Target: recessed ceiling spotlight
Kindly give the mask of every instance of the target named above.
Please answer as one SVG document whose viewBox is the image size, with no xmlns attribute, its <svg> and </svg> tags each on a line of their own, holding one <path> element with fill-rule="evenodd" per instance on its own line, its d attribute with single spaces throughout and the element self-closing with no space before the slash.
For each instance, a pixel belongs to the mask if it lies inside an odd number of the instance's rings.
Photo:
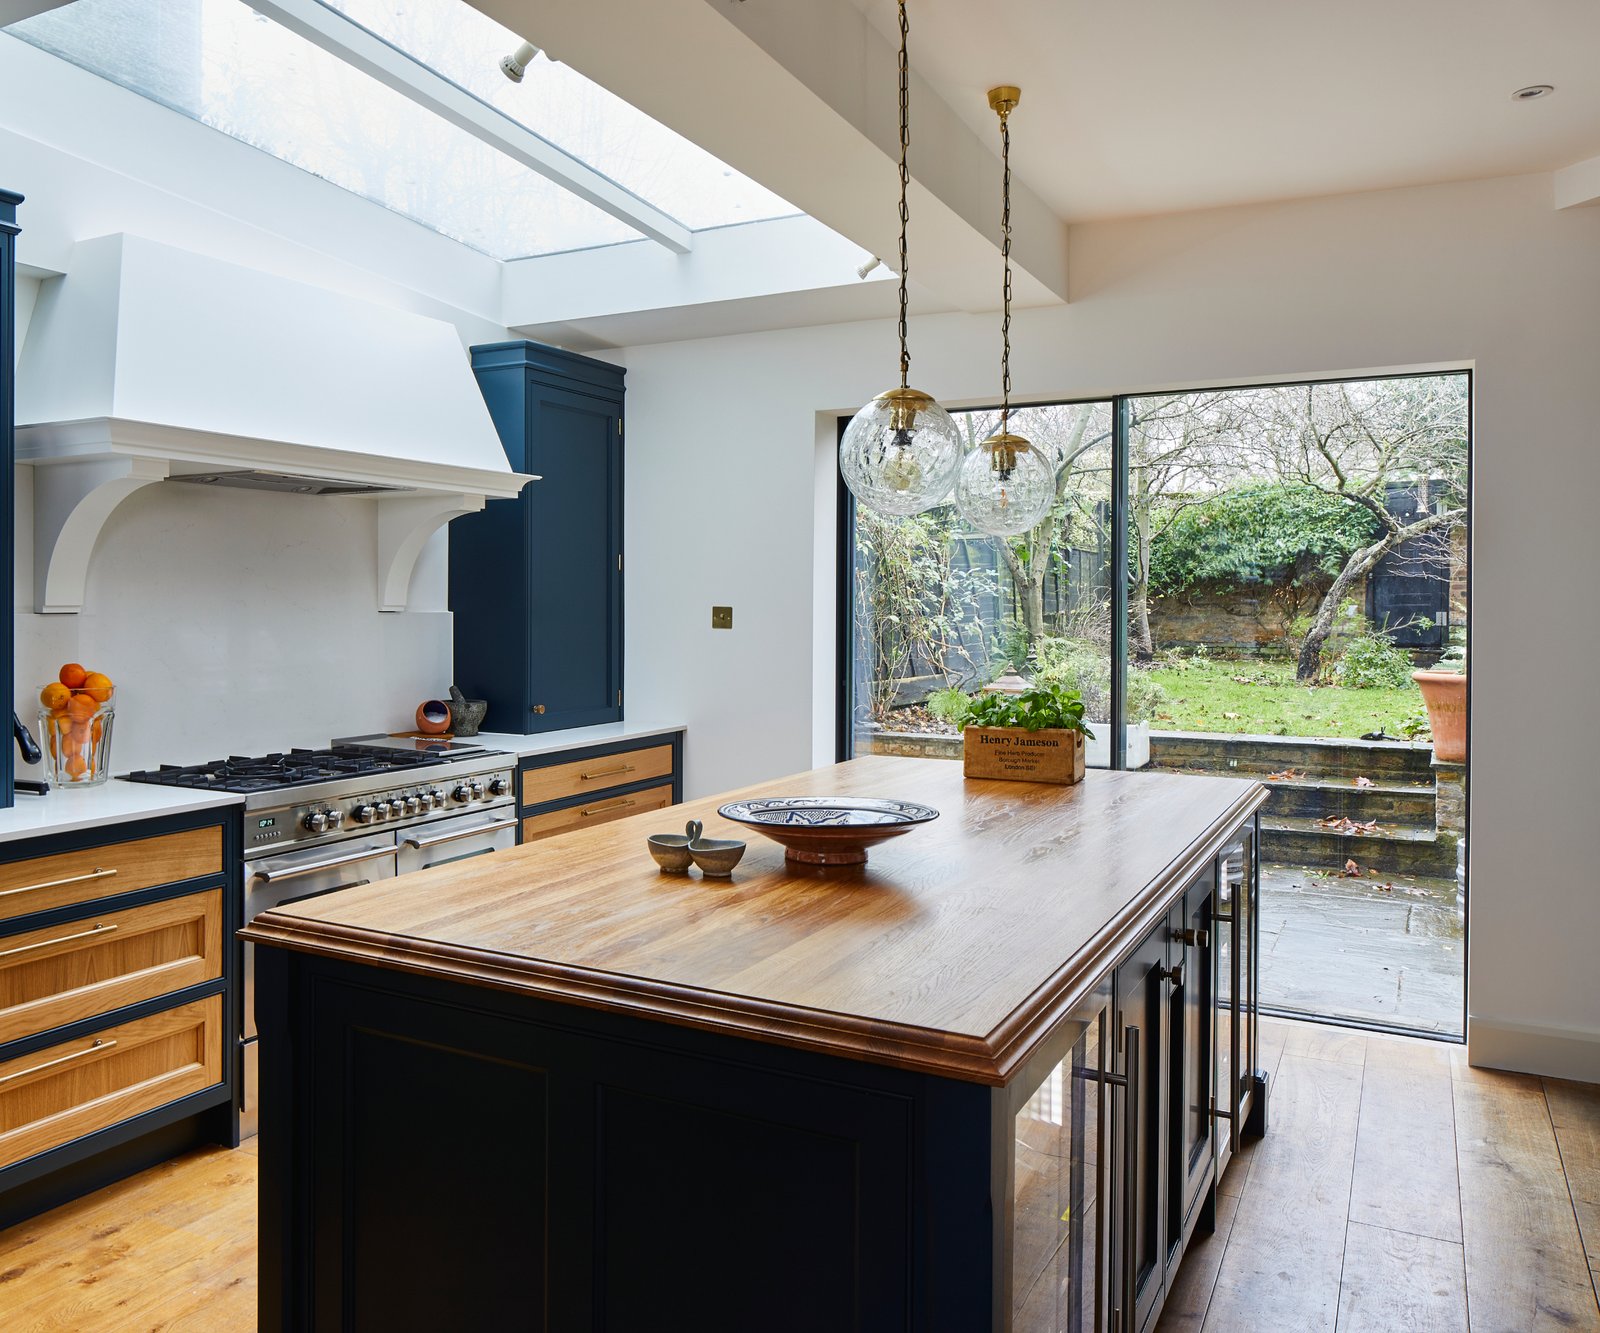
<svg viewBox="0 0 1600 1333">
<path fill-rule="evenodd" d="M 1524 87 L 1517 90 L 1511 95 L 1513 101 L 1529 101 L 1544 98 L 1552 94 L 1555 90 L 1554 85 L 1542 84 L 1537 84 Z"/>
</svg>

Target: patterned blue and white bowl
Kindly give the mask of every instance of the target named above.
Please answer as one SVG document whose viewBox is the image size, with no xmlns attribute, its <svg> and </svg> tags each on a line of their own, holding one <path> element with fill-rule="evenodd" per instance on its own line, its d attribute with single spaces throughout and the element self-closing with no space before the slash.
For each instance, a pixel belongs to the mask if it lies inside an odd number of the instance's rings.
<svg viewBox="0 0 1600 1333">
<path fill-rule="evenodd" d="M 872 798 L 832 797 L 765 798 L 731 803 L 718 808 L 720 816 L 750 826 L 784 846 L 788 860 L 815 865 L 845 865 L 866 863 L 868 846 L 905 833 L 940 816 L 936 809 L 911 802 Z"/>
</svg>

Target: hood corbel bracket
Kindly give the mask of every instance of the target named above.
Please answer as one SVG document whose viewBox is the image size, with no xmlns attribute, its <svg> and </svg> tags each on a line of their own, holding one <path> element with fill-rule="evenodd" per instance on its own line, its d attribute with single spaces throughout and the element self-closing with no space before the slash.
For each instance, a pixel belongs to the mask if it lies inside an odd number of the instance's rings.
<svg viewBox="0 0 1600 1333">
<path fill-rule="evenodd" d="M 34 611 L 43 614 L 74 614 L 82 611 L 89 565 L 103 529 L 118 506 L 136 491 L 170 476 L 168 461 L 129 454 L 106 458 L 72 459 L 33 465 Z"/>
<path fill-rule="evenodd" d="M 383 612 L 404 612 L 408 606 L 411 580 L 417 560 L 430 537 L 452 519 L 481 511 L 486 503 L 484 494 L 454 494 L 381 498 L 377 502 L 379 509 L 377 540 L 378 550 L 379 610 Z"/>
</svg>

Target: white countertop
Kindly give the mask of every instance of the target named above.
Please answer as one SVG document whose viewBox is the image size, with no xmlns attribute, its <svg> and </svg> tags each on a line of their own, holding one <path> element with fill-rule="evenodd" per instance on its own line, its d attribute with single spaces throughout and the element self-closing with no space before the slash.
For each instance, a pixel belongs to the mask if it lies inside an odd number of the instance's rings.
<svg viewBox="0 0 1600 1333">
<path fill-rule="evenodd" d="M 549 754 L 591 746 L 629 740 L 668 735 L 687 730 L 682 723 L 643 723 L 626 721 L 529 735 L 481 732 L 475 739 L 490 748 L 513 753 L 520 757 Z"/>
<path fill-rule="evenodd" d="M 18 792 L 13 809 L 0 810 L 0 843 L 115 824 L 140 819 L 244 803 L 243 795 L 133 783 L 114 778 L 98 786 L 74 789 L 54 789 L 43 797 Z"/>
</svg>

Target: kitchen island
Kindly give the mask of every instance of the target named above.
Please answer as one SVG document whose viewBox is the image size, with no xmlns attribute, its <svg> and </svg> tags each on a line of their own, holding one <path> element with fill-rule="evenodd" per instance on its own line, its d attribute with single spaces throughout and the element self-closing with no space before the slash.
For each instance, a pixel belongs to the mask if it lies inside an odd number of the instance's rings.
<svg viewBox="0 0 1600 1333">
<path fill-rule="evenodd" d="M 1218 1177 L 1244 1131 L 1265 1127 L 1265 1087 L 1254 1075 L 1255 822 L 1261 785 L 1223 778 L 1096 772 L 1076 788 L 969 780 L 949 761 L 873 757 L 264 912 L 244 932 L 258 947 L 257 1012 L 263 1050 L 261 1328 L 284 1329 L 820 1330 L 1143 1329 L 1154 1320 L 1189 1235 L 1210 1223 Z M 867 867 L 804 868 L 757 834 L 731 882 L 661 874 L 646 854 L 643 836 L 701 818 L 710 837 L 735 834 L 715 809 L 728 799 L 801 794 L 890 796 L 935 806 L 942 818 L 874 849 Z"/>
</svg>

